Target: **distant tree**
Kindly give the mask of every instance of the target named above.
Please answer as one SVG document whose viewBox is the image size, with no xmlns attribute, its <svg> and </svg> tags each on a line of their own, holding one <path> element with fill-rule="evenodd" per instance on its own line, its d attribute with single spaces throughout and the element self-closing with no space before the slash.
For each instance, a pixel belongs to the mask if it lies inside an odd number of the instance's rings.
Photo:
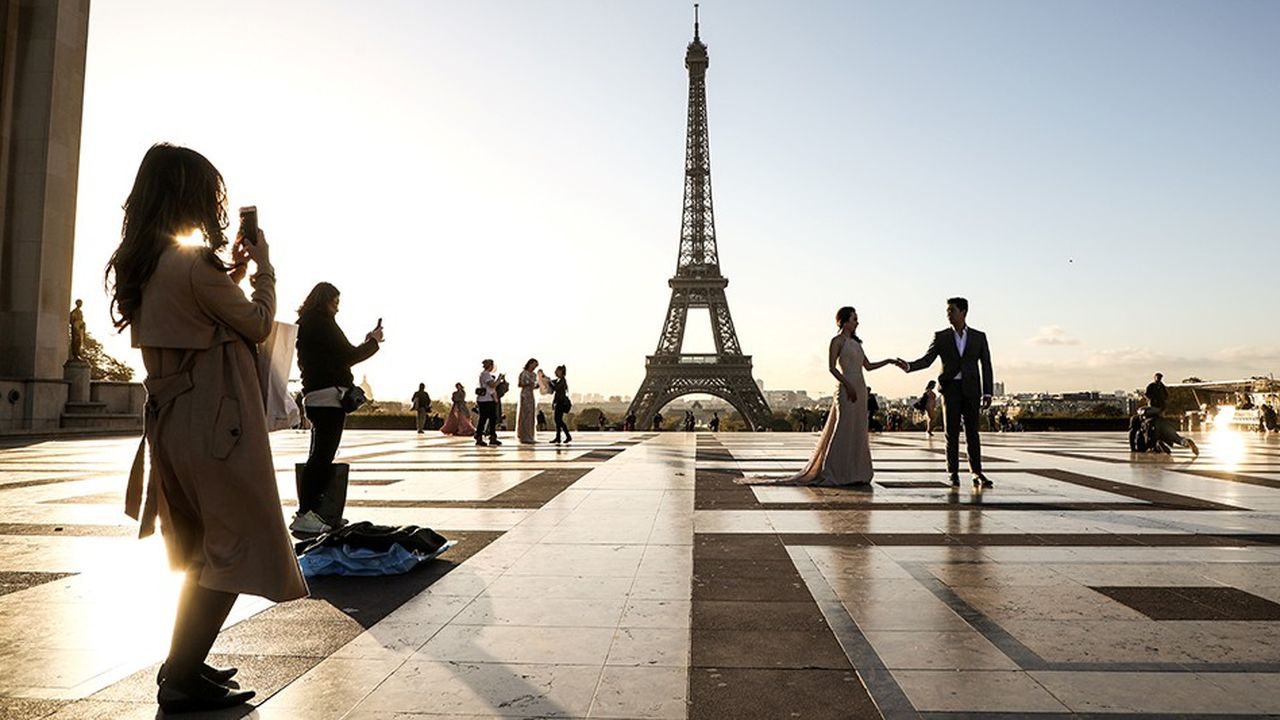
<svg viewBox="0 0 1280 720">
<path fill-rule="evenodd" d="M 793 425 L 796 430 L 806 431 L 812 428 L 814 417 L 813 411 L 807 408 L 801 407 L 794 407 L 788 414 Z"/>
<path fill-rule="evenodd" d="M 1184 379 L 1180 382 L 1184 383 L 1200 383 L 1204 382 L 1202 379 L 1196 376 L 1192 376 Z"/>
<path fill-rule="evenodd" d="M 82 353 L 83 358 L 91 367 L 91 379 L 98 380 L 127 382 L 133 379 L 135 372 L 130 366 L 108 354 L 100 343 L 86 329 Z"/>
<path fill-rule="evenodd" d="M 602 410 L 592 407 L 583 410 L 577 414 L 577 428 L 588 429 L 592 429 L 596 427 L 601 417 L 605 415 Z"/>
<path fill-rule="evenodd" d="M 778 411 L 774 411 L 766 422 L 767 427 L 771 430 L 777 432 L 787 432 L 795 430 L 787 415 Z"/>
<path fill-rule="evenodd" d="M 1101 403 L 1096 405 L 1087 412 L 1085 416 L 1102 417 L 1122 417 L 1126 415 L 1125 411 L 1116 405 L 1104 403 Z"/>
</svg>

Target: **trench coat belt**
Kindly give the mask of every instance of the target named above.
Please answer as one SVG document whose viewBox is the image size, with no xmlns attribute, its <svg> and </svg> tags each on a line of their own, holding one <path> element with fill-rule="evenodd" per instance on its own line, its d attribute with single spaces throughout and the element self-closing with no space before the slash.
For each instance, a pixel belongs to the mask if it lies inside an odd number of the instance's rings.
<svg viewBox="0 0 1280 720">
<path fill-rule="evenodd" d="M 144 538 L 154 533 L 158 499 L 155 486 L 155 476 L 154 471 L 144 484 L 145 452 L 148 441 L 154 445 L 155 422 L 161 409 L 173 402 L 179 396 L 191 390 L 194 386 L 190 369 L 157 378 L 148 377 L 144 383 L 147 391 L 147 398 L 144 414 L 144 432 L 130 470 L 125 499 L 125 514 L 140 522 L 138 538 Z"/>
</svg>

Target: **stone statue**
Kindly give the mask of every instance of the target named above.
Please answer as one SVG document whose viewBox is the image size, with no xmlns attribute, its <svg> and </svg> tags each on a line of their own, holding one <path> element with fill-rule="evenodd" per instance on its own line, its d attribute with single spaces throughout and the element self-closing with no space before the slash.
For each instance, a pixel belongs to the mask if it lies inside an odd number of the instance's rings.
<svg viewBox="0 0 1280 720">
<path fill-rule="evenodd" d="M 70 360 L 83 360 L 83 351 L 86 334 L 86 326 L 82 309 L 83 301 L 78 298 L 75 302 L 75 307 L 71 312 L 69 317 L 70 335 Z"/>
</svg>

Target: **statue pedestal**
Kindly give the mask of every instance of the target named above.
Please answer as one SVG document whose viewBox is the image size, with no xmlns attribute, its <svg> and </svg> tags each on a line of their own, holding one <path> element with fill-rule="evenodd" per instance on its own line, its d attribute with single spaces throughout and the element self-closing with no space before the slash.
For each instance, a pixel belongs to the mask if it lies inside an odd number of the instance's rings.
<svg viewBox="0 0 1280 720">
<path fill-rule="evenodd" d="M 90 401 L 91 368 L 88 363 L 77 359 L 70 359 L 64 365 L 64 379 L 70 383 L 68 390 L 68 403 L 85 403 Z"/>
</svg>

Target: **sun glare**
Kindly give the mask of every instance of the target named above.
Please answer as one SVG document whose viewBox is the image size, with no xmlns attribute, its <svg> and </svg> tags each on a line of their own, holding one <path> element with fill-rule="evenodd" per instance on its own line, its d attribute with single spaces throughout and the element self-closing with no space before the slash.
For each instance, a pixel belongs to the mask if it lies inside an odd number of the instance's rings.
<svg viewBox="0 0 1280 720">
<path fill-rule="evenodd" d="M 179 235 L 175 237 L 176 241 L 181 245 L 186 246 L 197 246 L 205 244 L 205 239 L 202 231 L 198 229 L 194 229 L 190 233 L 183 235 Z"/>
<path fill-rule="evenodd" d="M 1236 412 L 1236 407 L 1232 405 L 1223 405 L 1218 408 L 1212 422 L 1212 438 L 1215 454 L 1220 462 L 1232 468 L 1236 467 L 1244 460 L 1245 452 L 1244 438 L 1233 426 L 1233 422 Z"/>
</svg>

